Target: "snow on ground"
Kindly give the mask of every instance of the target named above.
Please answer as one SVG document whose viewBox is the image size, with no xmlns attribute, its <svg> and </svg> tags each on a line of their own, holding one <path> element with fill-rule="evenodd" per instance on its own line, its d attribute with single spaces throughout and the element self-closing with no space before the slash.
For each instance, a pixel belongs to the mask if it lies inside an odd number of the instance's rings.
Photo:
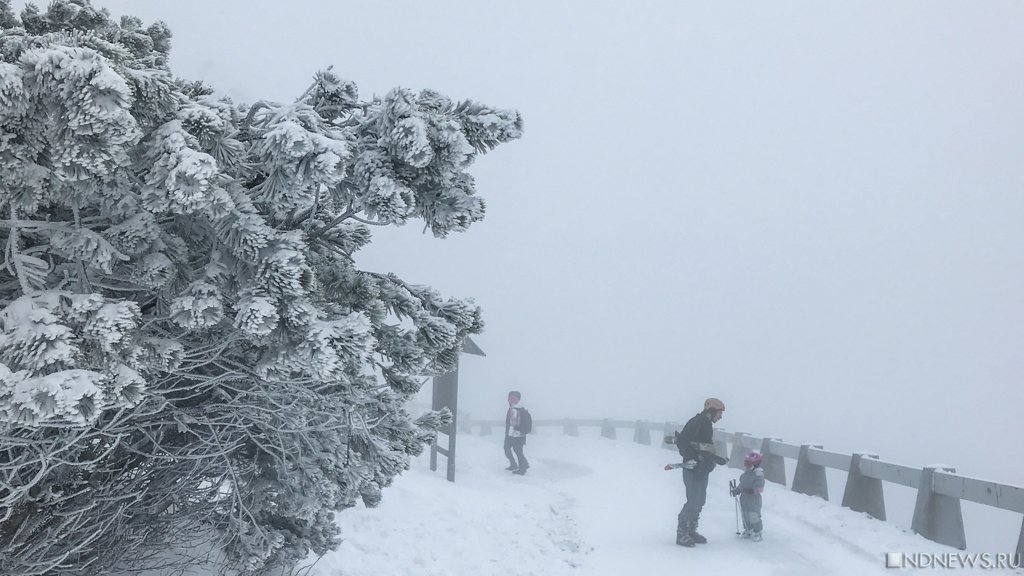
<svg viewBox="0 0 1024 576">
<path fill-rule="evenodd" d="M 734 499 L 728 495 L 727 485 L 740 471 L 719 467 L 712 475 L 700 529 L 710 542 L 690 550 L 674 544 L 676 516 L 685 499 L 680 471 L 663 471 L 662 466 L 679 458 L 670 450 L 601 438 L 573 438 L 550 433 L 530 436 L 526 453 L 532 468 L 522 477 L 507 472 L 500 437 L 459 436 L 456 484 L 444 479 L 444 458 L 439 456 L 438 472 L 430 472 L 428 452 L 414 461 L 412 469 L 395 480 L 378 509 L 353 508 L 339 515 L 344 540 L 339 549 L 320 559 L 308 572 L 309 576 L 612 576 L 656 574 L 681 570 L 723 574 L 803 576 L 820 575 L 855 576 L 900 573 L 885 567 L 885 555 L 891 552 L 948 554 L 957 552 L 894 526 L 770 483 L 764 497 L 765 540 L 757 543 L 737 538 Z M 1022 570 L 933 570 L 945 574 L 1023 574 Z"/>
</svg>

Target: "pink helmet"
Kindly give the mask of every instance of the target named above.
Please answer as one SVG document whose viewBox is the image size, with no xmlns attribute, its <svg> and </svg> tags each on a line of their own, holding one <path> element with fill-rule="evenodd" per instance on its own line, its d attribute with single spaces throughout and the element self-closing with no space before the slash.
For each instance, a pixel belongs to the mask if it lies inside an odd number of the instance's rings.
<svg viewBox="0 0 1024 576">
<path fill-rule="evenodd" d="M 758 450 L 754 450 L 746 454 L 744 461 L 744 465 L 751 467 L 755 467 L 761 464 L 762 460 L 762 455 Z"/>
</svg>

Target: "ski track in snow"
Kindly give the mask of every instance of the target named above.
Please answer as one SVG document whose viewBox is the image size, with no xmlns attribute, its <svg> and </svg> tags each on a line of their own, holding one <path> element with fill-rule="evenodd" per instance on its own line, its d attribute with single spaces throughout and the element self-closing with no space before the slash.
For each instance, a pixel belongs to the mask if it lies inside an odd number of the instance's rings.
<svg viewBox="0 0 1024 576">
<path fill-rule="evenodd" d="M 662 471 L 663 464 L 679 459 L 674 451 L 609 439 L 567 437 L 550 433 L 531 435 L 525 452 L 532 466 L 525 477 L 506 472 L 500 437 L 460 436 L 455 484 L 445 481 L 442 455 L 436 472 L 429 471 L 429 453 L 422 456 L 384 492 L 383 504 L 371 511 L 359 506 L 338 515 L 344 543 L 309 568 L 308 576 L 622 576 L 696 570 L 750 576 L 855 576 L 909 572 L 884 568 L 885 552 L 957 552 L 899 528 L 813 497 L 797 494 L 769 482 L 764 495 L 764 541 L 754 542 L 737 537 L 734 499 L 728 495 L 728 481 L 739 476 L 739 470 L 720 467 L 712 473 L 700 529 L 710 542 L 689 550 L 674 544 L 676 516 L 685 499 L 681 471 Z M 1022 571 L 940 570 L 944 574 L 1022 574 Z"/>
</svg>

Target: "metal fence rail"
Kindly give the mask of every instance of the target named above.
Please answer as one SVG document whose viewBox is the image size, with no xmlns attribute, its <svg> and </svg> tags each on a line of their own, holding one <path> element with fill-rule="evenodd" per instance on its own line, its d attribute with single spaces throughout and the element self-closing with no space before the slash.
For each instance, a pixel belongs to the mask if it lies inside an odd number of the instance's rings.
<svg viewBox="0 0 1024 576">
<path fill-rule="evenodd" d="M 785 443 L 779 438 L 757 437 L 744 433 L 715 429 L 714 444 L 719 455 L 728 458 L 730 467 L 742 469 L 744 454 L 751 449 L 761 450 L 766 480 L 787 485 L 786 459 L 796 461 L 791 490 L 829 500 L 826 468 L 848 472 L 842 500 L 843 506 L 881 520 L 886 520 L 883 481 L 918 490 L 911 526 L 913 531 L 931 540 L 964 550 L 966 546 L 961 500 L 1024 514 L 1024 487 L 958 475 L 952 467 L 932 467 L 916 468 L 881 460 L 874 454 L 862 453 L 846 454 L 829 451 L 818 445 Z M 660 442 L 660 438 L 670 436 L 683 425 L 673 422 L 658 423 L 607 419 L 538 419 L 533 422 L 534 428 L 561 427 L 565 435 L 578 436 L 580 427 L 599 428 L 601 437 L 616 438 L 618 429 L 633 429 L 633 442 L 651 445 L 651 433 L 656 431 L 659 445 L 675 450 L 674 446 Z M 470 433 L 475 427 L 482 436 L 504 428 L 501 420 L 466 420 L 459 421 L 459 430 Z M 1024 520 L 1023 518 L 1015 554 L 1024 557 Z"/>
</svg>

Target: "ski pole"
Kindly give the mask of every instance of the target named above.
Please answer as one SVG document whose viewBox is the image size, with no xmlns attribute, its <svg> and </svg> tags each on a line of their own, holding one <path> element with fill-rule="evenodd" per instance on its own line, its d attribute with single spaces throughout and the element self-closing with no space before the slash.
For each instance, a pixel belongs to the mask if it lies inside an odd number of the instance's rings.
<svg viewBox="0 0 1024 576">
<path fill-rule="evenodd" d="M 736 514 L 736 534 L 738 535 L 740 534 L 739 523 L 739 504 L 738 497 L 734 497 L 735 502 Z"/>
<path fill-rule="evenodd" d="M 740 534 L 739 523 L 739 504 L 738 497 L 735 493 L 736 484 L 734 480 L 730 482 L 730 493 L 734 495 L 735 508 L 736 530 L 736 534 L 739 535 Z"/>
</svg>

